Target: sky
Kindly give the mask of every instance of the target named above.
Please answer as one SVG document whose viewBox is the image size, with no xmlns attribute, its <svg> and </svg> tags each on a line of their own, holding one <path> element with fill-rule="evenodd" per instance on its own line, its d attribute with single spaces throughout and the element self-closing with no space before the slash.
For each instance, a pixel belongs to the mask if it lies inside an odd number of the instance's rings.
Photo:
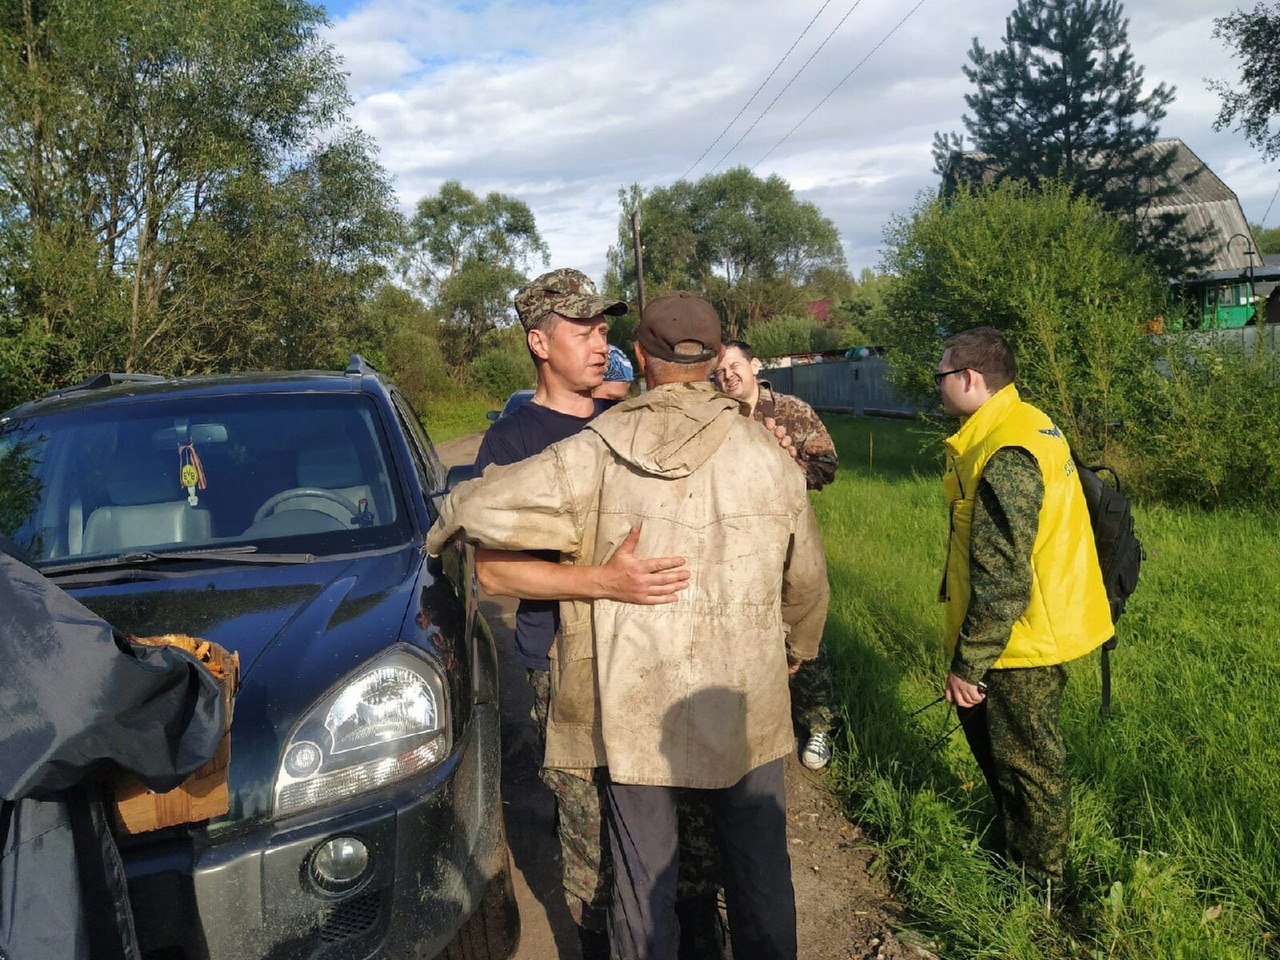
<svg viewBox="0 0 1280 960">
<path fill-rule="evenodd" d="M 974 36 L 989 48 L 998 45 L 1011 0 L 896 0 L 335 0 L 328 5 L 329 35 L 348 71 L 353 121 L 375 139 L 406 213 L 450 178 L 477 192 L 501 191 L 527 202 L 551 251 L 550 267 L 575 266 L 600 280 L 618 228 L 618 189 L 633 183 L 652 188 L 741 164 L 760 175 L 779 173 L 838 226 L 851 270 L 878 265 L 883 227 L 891 217 L 908 213 L 921 192 L 937 187 L 930 147 L 934 131 L 962 130 L 964 94 L 972 89 L 961 71 Z M 1219 100 L 1207 82 L 1238 77 L 1240 64 L 1212 34 L 1213 19 L 1232 10 L 1232 3 L 1207 0 L 1127 0 L 1131 45 L 1149 86 L 1162 82 L 1177 88 L 1160 134 L 1180 137 L 1236 192 L 1251 223 L 1261 221 L 1280 179 L 1238 132 L 1213 130 Z M 785 61 L 715 147 L 707 150 L 793 45 Z M 1276 199 L 1264 226 L 1280 225 L 1280 199 Z"/>
</svg>

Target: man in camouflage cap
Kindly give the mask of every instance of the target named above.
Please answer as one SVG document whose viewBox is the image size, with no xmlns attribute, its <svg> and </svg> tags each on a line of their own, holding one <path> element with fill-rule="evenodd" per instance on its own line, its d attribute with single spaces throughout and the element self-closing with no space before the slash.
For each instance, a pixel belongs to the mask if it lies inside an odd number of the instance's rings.
<svg viewBox="0 0 1280 960">
<path fill-rule="evenodd" d="M 485 436 L 475 463 L 478 471 L 531 458 L 552 444 L 577 434 L 607 406 L 591 394 L 605 380 L 608 356 L 608 318 L 626 313 L 626 303 L 600 296 L 591 280 L 579 271 L 562 267 L 535 278 L 518 291 L 514 301 L 537 372 L 537 388 L 531 401 L 494 423 Z M 603 566 L 577 567 L 561 564 L 557 552 L 517 553 L 477 548 L 477 579 L 488 594 L 521 598 L 516 619 L 516 658 L 526 667 L 540 739 L 538 761 L 542 763 L 551 693 L 549 653 L 559 626 L 560 601 L 607 599 L 636 604 L 671 604 L 688 584 L 683 557 L 640 559 L 634 555 L 637 536 L 631 536 Z M 543 768 L 540 775 L 556 799 L 564 893 L 570 912 L 580 929 L 584 960 L 607 956 L 605 917 L 612 877 L 607 849 L 602 849 L 601 777 L 586 779 L 566 771 Z M 695 825 L 683 833 L 680 894 L 683 914 L 688 916 L 689 957 L 715 956 L 715 907 L 720 872 L 708 825 Z"/>
<path fill-rule="evenodd" d="M 528 283 L 516 293 L 514 301 L 518 317 L 526 332 L 541 328 L 552 316 L 571 320 L 592 321 L 605 316 L 619 316 L 627 313 L 627 304 L 623 301 L 604 298 L 599 295 L 592 280 L 580 271 L 570 268 L 560 268 L 543 274 Z"/>
</svg>

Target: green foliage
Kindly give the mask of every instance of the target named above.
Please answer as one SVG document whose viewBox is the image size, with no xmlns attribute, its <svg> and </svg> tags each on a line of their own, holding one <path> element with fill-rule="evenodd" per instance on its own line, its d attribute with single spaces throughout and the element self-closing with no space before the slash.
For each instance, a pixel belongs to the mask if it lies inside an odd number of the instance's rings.
<svg viewBox="0 0 1280 960">
<path fill-rule="evenodd" d="M 533 213 L 523 201 L 495 192 L 481 198 L 453 180 L 444 183 L 436 194 L 421 199 L 409 225 L 409 245 L 401 268 L 443 320 L 444 346 L 449 362 L 463 366 L 479 356 L 489 334 L 510 320 L 510 302 L 513 292 L 527 280 L 526 272 L 534 262 L 546 263 L 549 252 L 537 229 Z"/>
<path fill-rule="evenodd" d="M 322 39 L 323 9 L 296 0 L 50 0 L 8 4 L 0 14 L 0 291 L 0 318 L 17 342 L 0 351 L 7 401 L 31 395 L 104 368 L 191 374 L 248 367 L 330 365 L 338 355 L 378 333 L 360 328 L 364 302 L 378 281 L 401 225 L 371 143 L 347 125 L 345 80 L 334 50 Z"/>
<path fill-rule="evenodd" d="M 1280 558 L 1274 548 L 1280 526 L 1277 515 L 1159 507 L 1139 510 L 1137 519 L 1148 554 L 1141 582 L 1119 627 L 1115 712 L 1109 721 L 1098 716 L 1099 686 L 1096 655 L 1073 663 L 1062 714 L 1073 784 L 1073 834 L 1065 910 L 1051 914 L 992 850 L 990 796 L 960 734 L 930 748 L 955 721 L 940 707 L 912 714 L 939 694 L 946 670 L 940 644 L 941 616 L 935 597 L 946 531 L 937 445 L 921 455 L 919 429 L 907 423 L 827 417 L 842 462 L 838 478 L 814 500 L 824 537 L 832 595 L 825 638 L 832 658 L 837 700 L 848 718 L 847 748 L 838 752 L 832 776 L 855 818 L 881 840 L 884 862 L 917 923 L 946 957 L 1036 960 L 1083 957 L 1123 960 L 1262 959 L 1275 956 L 1276 903 L 1280 903 L 1280 834 L 1273 801 L 1280 792 L 1280 690 L 1274 670 L 1274 638 L 1280 631 Z"/>
<path fill-rule="evenodd" d="M 1179 185 L 1169 177 L 1174 154 L 1149 150 L 1159 134 L 1158 126 L 1175 94 L 1162 83 L 1144 91 L 1143 69 L 1135 63 L 1128 41 L 1123 5 L 1115 0 L 1019 0 L 1007 20 L 1001 48 L 988 51 L 975 37 L 964 73 L 976 89 L 965 98 L 972 115 L 962 119 L 978 153 L 986 156 L 980 167 L 1000 179 L 1022 180 L 1035 185 L 1051 180 L 1062 181 L 1134 226 L 1139 245 L 1171 276 L 1181 276 L 1205 265 L 1194 254 L 1184 215 L 1166 210 L 1152 214 L 1151 204 L 1174 195 Z M 962 141 L 954 135 L 935 137 L 935 156 L 942 170 Z M 964 175 L 962 167 L 950 173 Z"/>
<path fill-rule="evenodd" d="M 846 289 L 836 296 L 831 313 L 831 334 L 836 346 L 858 346 L 870 344 L 872 337 L 870 331 L 883 325 L 888 319 L 887 299 L 894 279 L 886 274 L 879 274 L 869 268 L 864 268 L 856 281 L 851 281 Z"/>
<path fill-rule="evenodd" d="M 461 384 L 450 375 L 440 343 L 439 321 L 422 301 L 407 290 L 389 283 L 380 288 L 367 307 L 369 323 L 382 325 L 388 332 L 385 342 L 385 371 L 419 412 L 448 398 L 454 397 L 462 392 Z"/>
<path fill-rule="evenodd" d="M 485 350 L 469 366 L 467 380 L 474 391 L 503 402 L 514 391 L 533 388 L 535 379 L 535 372 L 523 337 L 517 338 L 508 337 L 506 342 Z"/>
<path fill-rule="evenodd" d="M 384 370 L 406 396 L 423 421 L 431 438 L 436 442 L 487 428 L 486 412 L 500 407 L 510 393 L 509 384 L 518 380 L 520 388 L 532 383 L 532 369 L 520 331 L 511 328 L 489 339 L 492 344 L 470 368 L 459 370 L 447 363 L 441 343 L 442 326 L 435 313 L 413 292 L 389 283 L 380 288 L 367 307 L 369 326 L 386 328 Z"/>
<path fill-rule="evenodd" d="M 617 245 L 610 248 L 606 287 L 627 301 L 635 301 L 636 282 L 631 212 L 639 206 L 647 297 L 680 289 L 697 292 L 718 307 L 730 336 L 736 336 L 746 325 L 778 313 L 798 311 L 812 295 L 811 282 L 822 269 L 844 275 L 844 260 L 837 229 L 812 203 L 797 200 L 790 185 L 776 174 L 762 180 L 745 168 L 736 168 L 692 182 L 682 181 L 647 191 L 620 191 L 621 210 Z"/>
<path fill-rule="evenodd" d="M 794 354 L 813 352 L 829 349 L 839 345 L 828 329 L 810 315 L 781 315 L 753 325 L 746 332 L 747 338 L 757 356 L 763 360 Z"/>
<path fill-rule="evenodd" d="M 1250 226 L 1258 253 L 1265 254 L 1280 254 L 1280 226 L 1268 229 L 1258 224 L 1251 224 Z"/>
<path fill-rule="evenodd" d="M 1237 10 L 1226 16 L 1215 19 L 1214 37 L 1224 42 L 1232 57 L 1242 60 L 1240 90 L 1218 81 L 1210 85 L 1221 97 L 1223 103 L 1214 128 L 1220 130 L 1230 127 L 1244 131 L 1248 141 L 1268 159 L 1280 158 L 1280 129 L 1272 129 L 1271 124 L 1280 117 L 1280 3 L 1269 4 L 1258 2 L 1251 11 Z"/>
<path fill-rule="evenodd" d="M 887 315 L 871 329 L 877 343 L 892 349 L 887 356 L 899 387 L 926 402 L 935 395 L 932 377 L 946 336 L 972 326 L 990 325 L 1009 335 L 1018 358 L 1020 391 L 1048 412 L 1079 446 L 1091 453 L 1107 448 L 1109 431 L 1142 364 L 1140 326 L 1167 307 L 1162 283 L 1128 244 L 1126 230 L 1091 202 L 1052 182 L 1036 188 L 1008 180 L 994 188 L 973 192 L 963 187 L 949 200 L 923 199 L 910 216 L 897 218 L 886 229 L 885 269 L 896 277 L 887 298 Z"/>
<path fill-rule="evenodd" d="M 1264 338 L 1252 347 L 1231 346 L 1218 339 L 1175 333 L 1152 347 L 1153 363 L 1126 417 L 1122 443 L 1131 479 L 1144 493 L 1170 503 L 1186 502 L 1215 507 L 1230 505 L 1280 508 L 1280 354 L 1267 347 Z M 1265 339 L 1270 329 L 1258 331 Z"/>
</svg>

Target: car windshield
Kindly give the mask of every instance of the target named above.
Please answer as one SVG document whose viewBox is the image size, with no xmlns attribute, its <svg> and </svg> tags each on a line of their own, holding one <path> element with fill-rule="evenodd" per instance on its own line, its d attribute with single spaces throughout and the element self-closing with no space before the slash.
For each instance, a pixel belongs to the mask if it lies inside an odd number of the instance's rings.
<svg viewBox="0 0 1280 960">
<path fill-rule="evenodd" d="M 0 529 L 35 563 L 64 563 L 143 551 L 251 546 L 263 551 L 332 555 L 405 543 L 411 534 L 394 467 L 374 405 L 364 395 L 314 394 L 258 394 L 150 400 L 19 419 L 0 424 Z"/>
</svg>

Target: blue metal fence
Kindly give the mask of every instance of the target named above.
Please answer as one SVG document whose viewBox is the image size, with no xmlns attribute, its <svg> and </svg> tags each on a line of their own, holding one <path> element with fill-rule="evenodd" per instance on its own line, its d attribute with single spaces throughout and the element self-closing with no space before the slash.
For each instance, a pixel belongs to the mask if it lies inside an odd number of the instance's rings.
<svg viewBox="0 0 1280 960">
<path fill-rule="evenodd" d="M 841 359 L 768 369 L 761 374 L 780 392 L 792 394 L 804 400 L 817 410 L 849 412 L 857 416 L 912 416 L 922 411 L 918 404 L 899 395 L 887 379 L 887 364 L 878 357 L 856 360 Z"/>
</svg>

